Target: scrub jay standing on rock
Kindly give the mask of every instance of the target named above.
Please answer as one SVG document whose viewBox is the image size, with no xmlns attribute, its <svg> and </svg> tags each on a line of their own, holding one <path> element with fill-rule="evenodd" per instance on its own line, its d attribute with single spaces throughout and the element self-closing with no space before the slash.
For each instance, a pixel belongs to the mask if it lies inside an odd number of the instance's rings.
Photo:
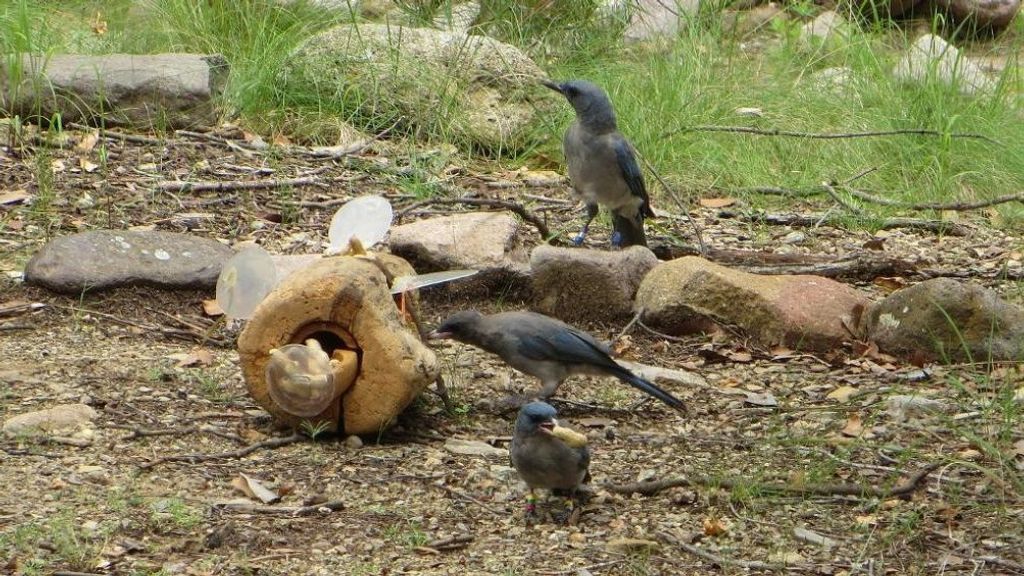
<svg viewBox="0 0 1024 576">
<path fill-rule="evenodd" d="M 598 213 L 600 203 L 612 212 L 613 226 L 612 245 L 618 247 L 637 245 L 647 246 L 643 223 L 645 217 L 654 217 L 641 170 L 638 164 L 634 148 L 617 129 L 616 118 L 611 102 L 604 90 L 590 82 L 579 80 L 557 83 L 544 80 L 543 85 L 562 94 L 575 109 L 576 119 L 566 132 L 563 141 L 563 149 L 572 186 L 586 204 L 587 220 L 579 235 L 572 242 L 577 245 L 583 244 L 591 222 Z"/>
<path fill-rule="evenodd" d="M 583 437 L 581 442 L 573 442 L 560 437 L 556 411 L 551 405 L 541 402 L 535 402 L 525 405 L 520 411 L 516 422 L 510 449 L 510 454 L 513 465 L 528 486 L 527 514 L 535 513 L 536 489 L 546 489 L 569 498 L 570 511 L 573 507 L 577 490 L 581 484 L 589 480 L 588 468 L 590 461 L 590 454 Z"/>
<path fill-rule="evenodd" d="M 683 402 L 656 385 L 636 375 L 613 360 L 609 355 L 608 348 L 588 334 L 560 321 L 541 314 L 525 311 L 510 311 L 486 316 L 475 310 L 465 310 L 453 314 L 428 336 L 432 339 L 453 339 L 479 348 L 497 355 L 516 370 L 540 379 L 543 385 L 539 395 L 545 399 L 553 395 L 564 380 L 574 374 L 611 375 L 680 411 L 684 410 Z"/>
</svg>

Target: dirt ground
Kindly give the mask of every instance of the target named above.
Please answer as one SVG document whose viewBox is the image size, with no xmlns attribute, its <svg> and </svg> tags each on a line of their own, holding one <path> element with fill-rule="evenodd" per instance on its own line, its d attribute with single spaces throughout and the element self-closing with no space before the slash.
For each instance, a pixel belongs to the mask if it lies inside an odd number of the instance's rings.
<svg viewBox="0 0 1024 576">
<path fill-rule="evenodd" d="M 70 298 L 20 284 L 12 275 L 48 238 L 94 228 L 152 227 L 232 240 L 253 239 L 275 253 L 319 251 L 337 200 L 368 193 L 387 194 L 398 210 L 417 200 L 403 158 L 391 158 L 386 170 L 370 149 L 360 161 L 249 151 L 216 138 L 176 138 L 170 143 L 110 141 L 105 166 L 100 166 L 99 146 L 80 151 L 81 131 L 65 143 L 0 149 L 0 190 L 26 190 L 36 203 L 0 206 L 0 309 L 17 301 L 40 302 L 44 307 L 0 316 L 0 419 L 58 404 L 82 402 L 98 411 L 94 434 L 54 442 L 32 437 L 0 438 L 0 573 L 173 574 L 732 574 L 776 570 L 824 574 L 1024 574 L 1024 437 L 1022 407 L 1012 396 L 1024 383 L 1019 365 L 930 365 L 921 370 L 858 344 L 820 355 L 763 349 L 727 333 L 667 339 L 633 327 L 622 356 L 639 362 L 694 371 L 707 378 L 707 387 L 663 383 L 690 405 L 689 414 L 679 415 L 614 380 L 574 377 L 560 390 L 562 420 L 591 438 L 594 494 L 575 526 L 524 521 L 522 487 L 504 457 L 458 455 L 444 450 L 446 438 L 481 440 L 507 448 L 512 418 L 482 411 L 479 403 L 538 386 L 481 352 L 455 343 L 437 347 L 454 404 L 447 411 L 436 394 L 424 393 L 395 428 L 361 445 L 329 435 L 234 456 L 225 454 L 291 432 L 278 429 L 247 395 L 232 344 L 238 333 L 202 313 L 206 292 L 163 292 L 142 286 Z M 965 237 L 895 229 L 883 234 L 886 254 L 907 258 L 931 274 L 974 276 L 1019 304 L 1023 298 L 1018 282 L 994 279 L 1024 248 L 1020 236 L 964 215 Z M 715 208 L 693 208 L 712 247 L 828 255 L 861 253 L 873 234 L 821 226 L 800 229 L 721 218 Z M 577 225 L 571 204 L 545 201 L 569 198 L 565 185 L 509 188 L 521 175 L 450 165 L 447 182 L 490 197 L 518 199 L 546 215 L 552 228 Z M 308 176 L 323 184 L 267 190 L 162 193 L 153 184 L 165 180 L 231 181 Z M 490 311 L 526 306 L 499 294 L 469 301 L 459 291 L 424 289 L 424 322 L 432 326 L 451 311 L 471 306 Z M 953 409 L 902 418 L 890 410 L 889 397 L 910 392 L 941 400 Z M 246 497 L 231 484 L 243 473 L 283 495 L 279 504 L 230 507 Z M 604 485 L 679 477 L 691 482 L 649 496 L 616 494 Z M 671 216 L 651 224 L 655 241 L 690 240 L 690 226 Z M 906 495 L 885 494 L 928 464 L 937 467 Z M 825 199 L 790 200 L 788 211 L 821 213 Z M 857 285 L 876 295 L 912 277 Z M 612 339 L 624 324 L 584 326 L 603 339 Z M 748 392 L 774 397 L 777 406 L 750 403 Z M 200 456 L 190 461 L 159 461 L 183 453 Z M 798 230 L 806 240 L 786 245 L 786 235 Z M 658 196 L 658 208 L 677 211 L 671 200 Z M 420 209 L 406 220 L 451 208 Z M 525 241 L 536 244 L 536 233 L 524 224 Z M 608 237 L 597 232 L 591 245 L 604 247 Z M 197 365 L 179 366 L 188 355 Z"/>
</svg>

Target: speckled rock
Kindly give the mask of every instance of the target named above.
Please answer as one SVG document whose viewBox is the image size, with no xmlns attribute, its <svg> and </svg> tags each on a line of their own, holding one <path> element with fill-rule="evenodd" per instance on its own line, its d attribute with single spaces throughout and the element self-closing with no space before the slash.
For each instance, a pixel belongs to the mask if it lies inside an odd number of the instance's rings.
<svg viewBox="0 0 1024 576">
<path fill-rule="evenodd" d="M 213 240 L 187 234 L 156 231 L 97 230 L 57 238 L 44 246 L 28 263 L 25 270 L 25 281 L 59 292 L 77 294 L 129 285 L 147 285 L 168 289 L 209 289 L 214 287 L 223 264 L 234 254 L 231 248 Z"/>
</svg>

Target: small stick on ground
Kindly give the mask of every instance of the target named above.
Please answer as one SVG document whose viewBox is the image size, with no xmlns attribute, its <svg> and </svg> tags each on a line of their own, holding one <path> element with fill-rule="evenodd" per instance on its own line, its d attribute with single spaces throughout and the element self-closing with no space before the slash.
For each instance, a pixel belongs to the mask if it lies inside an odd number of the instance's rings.
<svg viewBox="0 0 1024 576">
<path fill-rule="evenodd" d="M 421 548 L 434 552 L 440 552 L 458 550 L 466 547 L 475 540 L 475 536 L 470 534 L 463 534 L 453 537 L 434 540 L 424 544 Z"/>
<path fill-rule="evenodd" d="M 156 183 L 156 189 L 162 192 L 187 192 L 251 190 L 258 189 L 294 187 L 303 186 L 312 186 L 325 187 L 329 184 L 346 180 L 342 177 L 330 178 L 308 177 L 257 180 L 235 181 L 201 181 L 197 182 L 177 181 L 164 181 Z"/>
<path fill-rule="evenodd" d="M 150 462 L 138 465 L 142 469 L 150 469 L 161 464 L 173 462 L 185 462 L 194 463 L 214 460 L 233 459 L 240 458 L 262 449 L 274 449 L 307 440 L 306 436 L 296 433 L 289 436 L 274 438 L 232 451 L 207 454 L 201 453 L 174 455 L 162 457 Z"/>
<path fill-rule="evenodd" d="M 634 325 L 636 325 L 640 319 L 644 311 L 644 308 L 640 308 L 633 317 L 620 332 L 612 341 L 613 344 L 621 340 L 624 336 L 630 332 Z"/>
<path fill-rule="evenodd" d="M 306 516 L 323 513 L 323 511 L 339 511 L 344 509 L 344 503 L 341 501 L 330 501 L 324 503 L 297 507 L 293 506 L 284 507 L 280 506 L 272 506 L 244 503 L 236 503 L 232 502 L 216 506 L 225 511 L 252 514 L 282 515 L 295 516 Z"/>
<path fill-rule="evenodd" d="M 940 463 L 933 463 L 925 466 L 910 475 L 906 481 L 890 489 L 852 484 L 817 485 L 795 486 L 786 484 L 764 483 L 751 485 L 739 480 L 728 478 L 715 478 L 699 475 L 694 475 L 686 478 L 678 477 L 652 481 L 623 484 L 604 484 L 605 488 L 612 492 L 629 495 L 636 494 L 651 496 L 669 488 L 685 486 L 716 486 L 730 490 L 739 487 L 748 487 L 752 490 L 783 495 L 808 496 L 813 495 L 871 497 L 884 499 L 908 495 L 917 489 L 922 481 L 932 472 L 940 467 Z"/>
<path fill-rule="evenodd" d="M 427 206 L 436 205 L 452 205 L 459 204 L 495 207 L 504 209 L 513 212 L 535 227 L 544 241 L 549 243 L 552 235 L 546 224 L 539 218 L 530 212 L 522 205 L 509 201 L 485 198 L 435 198 L 413 203 L 402 210 L 395 217 L 397 221 L 414 210 Z"/>
<path fill-rule="evenodd" d="M 672 544 L 680 548 L 686 552 L 719 566 L 735 566 L 750 570 L 779 571 L 787 568 L 784 564 L 769 563 L 758 561 L 750 561 L 723 557 L 683 541 L 665 532 L 659 534 L 666 540 Z"/>
</svg>

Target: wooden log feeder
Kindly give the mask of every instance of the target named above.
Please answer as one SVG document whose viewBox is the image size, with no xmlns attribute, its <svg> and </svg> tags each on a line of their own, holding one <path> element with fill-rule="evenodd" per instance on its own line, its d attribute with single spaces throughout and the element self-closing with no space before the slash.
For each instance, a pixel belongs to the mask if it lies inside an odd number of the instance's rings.
<svg viewBox="0 0 1024 576">
<path fill-rule="evenodd" d="M 281 422 L 298 428 L 304 424 L 349 434 L 375 434 L 390 426 L 401 411 L 438 376 L 439 368 L 435 354 L 421 342 L 415 319 L 419 319 L 417 296 L 407 293 L 401 310 L 389 287 L 395 277 L 416 274 L 406 260 L 387 254 L 373 254 L 364 256 L 340 256 L 324 258 L 291 274 L 260 303 L 240 336 L 238 346 L 243 375 L 250 393 L 256 402 Z"/>
</svg>

